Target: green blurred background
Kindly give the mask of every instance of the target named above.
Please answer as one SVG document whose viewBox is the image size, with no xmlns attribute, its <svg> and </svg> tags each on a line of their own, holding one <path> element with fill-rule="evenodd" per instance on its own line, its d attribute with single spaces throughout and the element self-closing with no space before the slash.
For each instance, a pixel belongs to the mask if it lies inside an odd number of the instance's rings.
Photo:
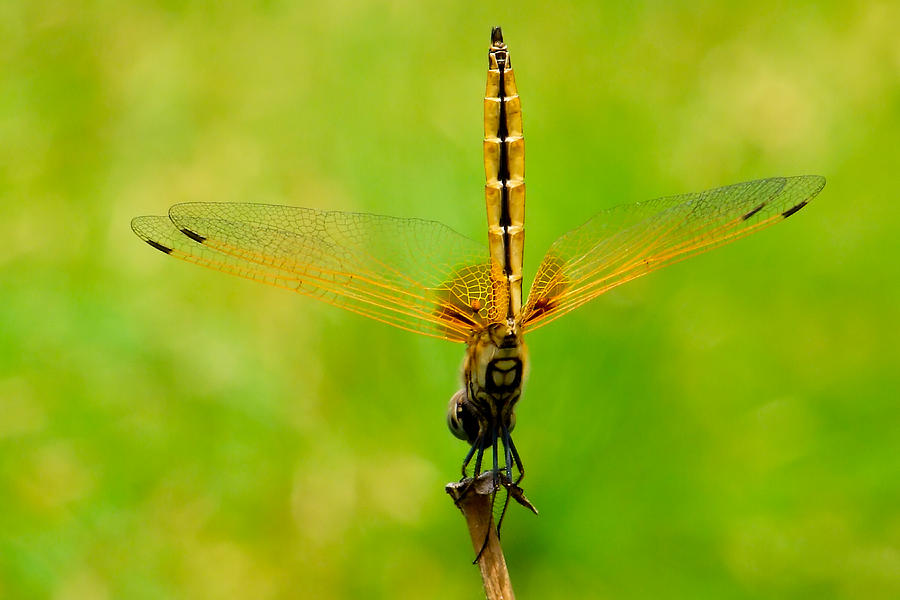
<svg viewBox="0 0 900 600">
<path fill-rule="evenodd" d="M 523 100 L 528 161 L 528 273 L 554 238 L 607 206 L 771 175 L 821 173 L 830 181 L 821 195 L 794 219 L 746 240 L 623 286 L 528 338 L 533 362 L 515 436 L 529 472 L 524 485 L 542 515 L 512 509 L 503 534 L 507 558 L 519 598 L 900 598 L 900 322 L 898 158 L 900 131 L 900 6 L 891 2 L 672 4 L 521 3 L 514 9 L 460 3 L 264 2 L 245 7 L 169 2 L 7 2 L 0 13 L 0 598 L 477 598 L 481 585 L 462 518 L 444 493 L 466 449 L 445 430 L 445 404 L 457 388 L 463 347 L 395 330 L 307 299 L 168 259 L 133 236 L 128 220 L 180 201 L 258 201 L 433 218 L 480 240 L 484 235 L 481 109 L 490 25 L 503 24 Z"/>
</svg>

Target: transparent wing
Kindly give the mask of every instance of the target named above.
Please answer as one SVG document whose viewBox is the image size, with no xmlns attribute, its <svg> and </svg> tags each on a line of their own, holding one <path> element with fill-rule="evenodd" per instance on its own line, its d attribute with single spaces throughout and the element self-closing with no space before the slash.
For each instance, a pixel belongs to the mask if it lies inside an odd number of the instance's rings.
<svg viewBox="0 0 900 600">
<path fill-rule="evenodd" d="M 599 213 L 586 223 L 561 237 L 553 244 L 540 265 L 520 320 L 530 329 L 543 325 L 621 284 L 665 266 L 730 242 L 785 219 L 805 206 L 824 186 L 826 180 L 819 176 L 799 176 L 751 181 L 691 194 L 662 198 L 636 204 L 615 207 Z"/>
<path fill-rule="evenodd" d="M 168 216 L 139 216 L 132 221 L 133 231 L 150 245 L 176 258 L 297 292 L 409 331 L 461 342 L 467 340 L 470 330 L 496 318 L 495 306 L 505 306 L 505 299 L 498 305 L 491 284 L 489 255 L 485 247 L 437 222 L 375 215 L 258 204 L 189 203 L 172 206 Z"/>
</svg>

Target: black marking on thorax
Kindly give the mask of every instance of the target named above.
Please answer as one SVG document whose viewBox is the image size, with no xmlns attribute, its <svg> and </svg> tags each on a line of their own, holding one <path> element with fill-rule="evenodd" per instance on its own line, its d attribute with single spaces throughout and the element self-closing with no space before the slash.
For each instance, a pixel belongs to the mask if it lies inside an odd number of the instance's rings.
<svg viewBox="0 0 900 600">
<path fill-rule="evenodd" d="M 491 360 L 486 367 L 485 391 L 491 394 L 501 394 L 506 395 L 519 389 L 522 381 L 522 362 L 520 358 L 516 357 L 500 358 Z"/>
</svg>

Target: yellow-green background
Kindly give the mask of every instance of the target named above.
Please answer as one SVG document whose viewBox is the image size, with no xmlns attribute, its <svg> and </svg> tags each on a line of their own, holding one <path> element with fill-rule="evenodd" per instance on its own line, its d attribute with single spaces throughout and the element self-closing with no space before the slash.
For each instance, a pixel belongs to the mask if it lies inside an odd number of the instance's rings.
<svg viewBox="0 0 900 600">
<path fill-rule="evenodd" d="M 821 195 L 795 218 L 753 237 L 624 286 L 528 338 L 533 362 L 515 436 L 529 472 L 524 485 L 542 515 L 512 509 L 503 534 L 511 574 L 520 598 L 900 598 L 900 242 L 900 34 L 900 5 L 890 2 L 627 3 L 532 2 L 512 8 L 459 3 L 263 2 L 243 7 L 210 2 L 6 2 L 0 11 L 0 598 L 476 598 L 482 592 L 462 519 L 442 490 L 456 476 L 465 447 L 445 431 L 445 404 L 457 387 L 463 347 L 385 327 L 310 300 L 168 259 L 133 237 L 128 220 L 180 201 L 260 201 L 438 219 L 482 240 L 481 102 L 490 25 L 503 24 L 523 99 L 528 161 L 528 266 L 532 269 L 552 239 L 607 206 L 770 175 L 819 173 L 830 181 Z"/>
</svg>

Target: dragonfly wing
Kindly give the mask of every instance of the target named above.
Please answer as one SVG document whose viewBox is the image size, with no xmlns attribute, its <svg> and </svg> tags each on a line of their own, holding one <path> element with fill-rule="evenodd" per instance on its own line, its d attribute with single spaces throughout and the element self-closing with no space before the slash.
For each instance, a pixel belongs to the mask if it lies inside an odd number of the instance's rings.
<svg viewBox="0 0 900 600">
<path fill-rule="evenodd" d="M 470 331 L 492 317 L 496 303 L 492 295 L 489 258 L 485 247 L 437 222 L 377 215 L 258 204 L 189 203 L 172 206 L 167 217 L 137 217 L 131 224 L 136 234 L 154 247 L 180 259 L 294 291 L 410 331 L 456 341 L 466 341 Z"/>
<path fill-rule="evenodd" d="M 660 268 L 735 240 L 787 218 L 805 206 L 824 186 L 826 180 L 819 176 L 799 176 L 751 181 L 700 192 L 657 199 L 636 204 L 615 207 L 599 213 L 583 225 L 562 236 L 553 244 L 540 265 L 521 318 L 522 323 L 531 329 L 545 324 L 621 284 Z"/>
</svg>

